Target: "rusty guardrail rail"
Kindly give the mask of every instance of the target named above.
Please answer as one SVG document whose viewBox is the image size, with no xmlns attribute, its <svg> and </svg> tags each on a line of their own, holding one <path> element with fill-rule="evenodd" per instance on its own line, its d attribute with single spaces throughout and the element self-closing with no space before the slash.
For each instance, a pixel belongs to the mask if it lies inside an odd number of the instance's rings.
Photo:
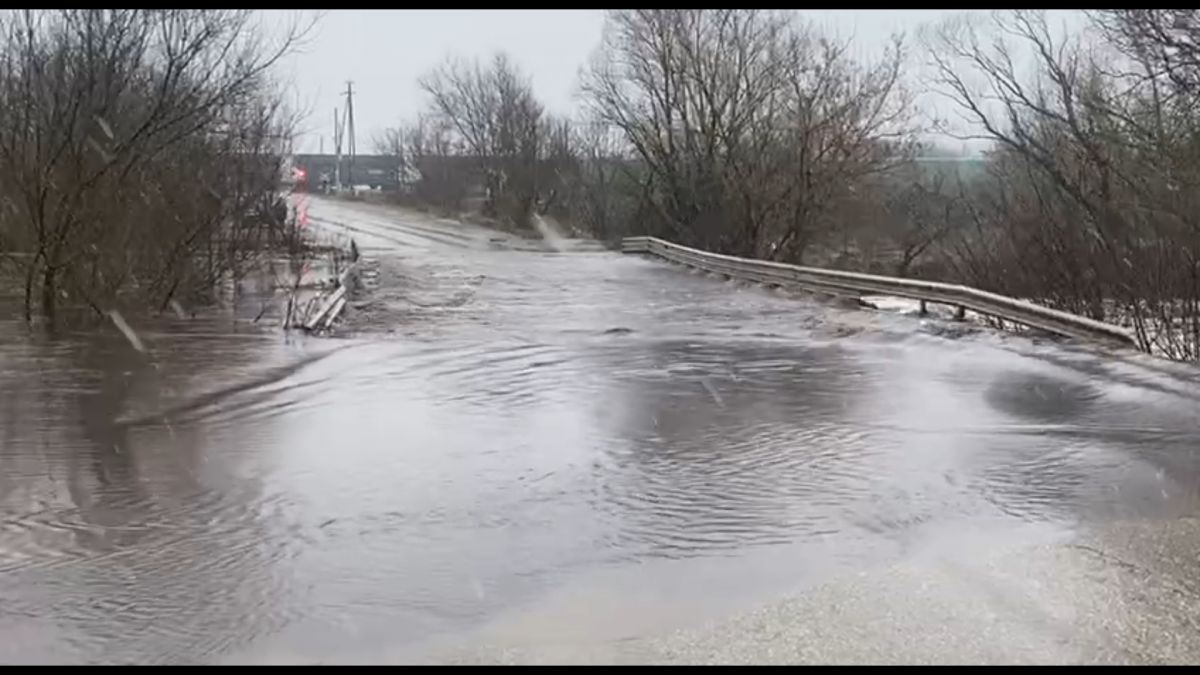
<svg viewBox="0 0 1200 675">
<path fill-rule="evenodd" d="M 1136 342 L 1131 332 L 1120 327 L 1009 297 L 961 285 L 807 267 L 705 252 L 652 237 L 624 237 L 621 248 L 623 253 L 645 253 L 702 270 L 770 285 L 789 285 L 820 292 L 858 296 L 866 294 L 887 295 L 955 306 L 961 318 L 967 309 L 981 314 L 1033 327 L 1064 336 L 1136 347 Z"/>
</svg>

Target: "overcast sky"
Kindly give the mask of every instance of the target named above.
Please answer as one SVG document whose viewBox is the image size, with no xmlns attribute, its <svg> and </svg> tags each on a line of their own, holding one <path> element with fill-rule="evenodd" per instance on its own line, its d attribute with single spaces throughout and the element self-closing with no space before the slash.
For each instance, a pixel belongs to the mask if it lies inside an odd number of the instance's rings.
<svg viewBox="0 0 1200 675">
<path fill-rule="evenodd" d="M 532 78 L 536 94 L 551 111 L 568 114 L 575 108 L 577 73 L 599 42 L 604 19 L 603 10 L 332 10 L 323 14 L 305 46 L 283 64 L 283 74 L 293 81 L 296 99 L 309 113 L 304 127 L 308 130 L 296 149 L 303 152 L 316 152 L 324 135 L 324 151 L 332 152 L 333 108 L 343 108 L 346 80 L 353 80 L 357 147 L 360 154 L 372 153 L 372 135 L 415 115 L 427 102 L 417 84 L 418 77 L 450 54 L 486 57 L 499 50 L 506 51 Z M 832 33 L 853 38 L 855 51 L 866 58 L 878 53 L 893 31 L 915 32 L 920 26 L 962 10 L 802 10 L 798 12 Z M 1054 11 L 1053 21 L 1074 23 L 1077 19 L 1069 11 Z M 270 16 L 277 23 L 282 14 Z"/>
</svg>

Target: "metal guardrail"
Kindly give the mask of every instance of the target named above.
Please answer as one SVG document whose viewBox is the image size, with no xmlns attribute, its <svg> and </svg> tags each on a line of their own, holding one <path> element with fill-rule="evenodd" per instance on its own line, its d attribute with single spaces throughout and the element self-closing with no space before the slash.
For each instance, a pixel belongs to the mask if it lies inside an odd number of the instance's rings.
<svg viewBox="0 0 1200 675">
<path fill-rule="evenodd" d="M 960 316 L 966 310 L 1044 330 L 1059 335 L 1136 347 L 1136 341 L 1131 332 L 1120 327 L 1001 295 L 961 285 L 807 267 L 705 252 L 652 237 L 624 237 L 621 247 L 623 253 L 646 253 L 695 268 L 736 278 L 772 285 L 789 285 L 827 293 L 858 296 L 868 294 L 895 296 L 958 307 Z"/>
</svg>

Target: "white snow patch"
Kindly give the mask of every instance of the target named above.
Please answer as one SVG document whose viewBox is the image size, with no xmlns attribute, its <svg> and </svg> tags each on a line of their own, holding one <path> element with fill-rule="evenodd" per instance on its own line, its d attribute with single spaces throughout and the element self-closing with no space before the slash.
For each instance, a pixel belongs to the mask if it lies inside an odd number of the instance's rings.
<svg viewBox="0 0 1200 675">
<path fill-rule="evenodd" d="M 920 301 L 906 298 L 891 296 L 862 296 L 862 300 L 871 304 L 880 310 L 908 314 L 918 314 L 920 310 Z"/>
</svg>

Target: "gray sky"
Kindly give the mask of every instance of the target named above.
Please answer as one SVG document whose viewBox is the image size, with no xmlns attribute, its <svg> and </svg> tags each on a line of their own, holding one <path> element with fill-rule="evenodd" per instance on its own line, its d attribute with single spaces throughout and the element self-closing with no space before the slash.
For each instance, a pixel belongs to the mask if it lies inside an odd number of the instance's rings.
<svg viewBox="0 0 1200 675">
<path fill-rule="evenodd" d="M 298 151 L 317 152 L 323 134 L 325 151 L 332 152 L 333 107 L 342 108 L 347 78 L 353 80 L 357 146 L 360 153 L 373 153 L 371 138 L 379 131 L 414 116 L 427 102 L 417 84 L 418 77 L 450 54 L 486 57 L 499 50 L 507 51 L 532 79 L 536 94 L 551 111 L 568 114 L 574 109 L 577 73 L 599 42 L 604 18 L 603 10 L 331 10 L 323 15 L 306 45 L 283 64 L 282 74 L 291 78 L 299 104 L 309 113 L 304 127 L 309 131 L 299 143 Z M 868 58 L 878 53 L 894 31 L 914 32 L 922 25 L 962 10 L 802 10 L 798 13 L 839 37 L 852 37 L 857 55 Z M 1052 21 L 1078 21 L 1069 11 L 1054 11 Z M 938 104 L 925 98 L 926 106 Z"/>
</svg>

